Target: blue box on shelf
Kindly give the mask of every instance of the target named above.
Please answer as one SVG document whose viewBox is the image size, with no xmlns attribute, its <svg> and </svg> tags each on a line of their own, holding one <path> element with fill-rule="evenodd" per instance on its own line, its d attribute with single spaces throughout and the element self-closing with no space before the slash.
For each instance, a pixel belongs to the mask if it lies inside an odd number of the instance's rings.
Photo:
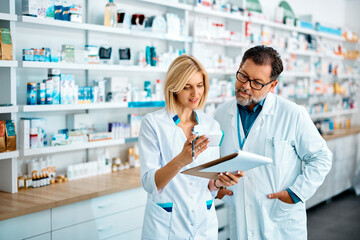
<svg viewBox="0 0 360 240">
<path fill-rule="evenodd" d="M 319 23 L 316 23 L 316 29 L 318 32 L 322 32 L 336 35 L 341 36 L 342 31 L 341 30 L 340 28 L 337 29 L 323 26 Z"/>
<path fill-rule="evenodd" d="M 134 108 L 151 107 L 165 107 L 165 101 L 151 101 L 147 102 L 129 102 L 128 105 L 129 108 Z"/>
</svg>

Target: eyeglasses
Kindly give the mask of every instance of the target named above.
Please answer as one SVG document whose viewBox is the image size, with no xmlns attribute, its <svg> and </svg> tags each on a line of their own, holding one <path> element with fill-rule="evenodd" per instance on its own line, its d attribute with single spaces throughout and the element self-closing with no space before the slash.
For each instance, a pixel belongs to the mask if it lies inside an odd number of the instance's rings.
<svg viewBox="0 0 360 240">
<path fill-rule="evenodd" d="M 263 84 L 255 80 L 253 80 L 248 77 L 239 71 L 237 71 L 236 75 L 236 79 L 242 83 L 250 82 L 250 87 L 254 89 L 259 91 L 265 86 L 274 81 L 272 80 L 268 83 L 267 84 Z"/>
</svg>

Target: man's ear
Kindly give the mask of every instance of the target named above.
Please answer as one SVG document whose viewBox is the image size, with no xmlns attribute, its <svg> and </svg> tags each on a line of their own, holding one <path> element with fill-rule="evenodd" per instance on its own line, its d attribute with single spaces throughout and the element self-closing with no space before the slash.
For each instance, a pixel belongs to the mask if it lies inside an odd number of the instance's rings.
<svg viewBox="0 0 360 240">
<path fill-rule="evenodd" d="M 278 82 L 278 80 L 273 81 L 270 85 L 270 87 L 269 92 L 270 92 L 277 86 Z"/>
</svg>

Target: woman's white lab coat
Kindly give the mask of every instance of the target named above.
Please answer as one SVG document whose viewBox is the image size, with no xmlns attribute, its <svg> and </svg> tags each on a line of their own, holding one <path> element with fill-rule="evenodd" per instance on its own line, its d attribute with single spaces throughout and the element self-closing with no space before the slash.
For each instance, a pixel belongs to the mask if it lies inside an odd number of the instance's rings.
<svg viewBox="0 0 360 240">
<path fill-rule="evenodd" d="M 332 165 L 332 155 L 323 139 L 318 132 L 308 114 L 304 108 L 273 94 L 269 93 L 266 98 L 263 108 L 253 125 L 243 146 L 243 150 L 272 158 L 274 163 L 260 167 L 245 172 L 245 177 L 241 178 L 238 184 L 229 188 L 235 193 L 231 196 L 224 196 L 224 201 L 235 207 L 235 212 L 232 211 L 231 239 L 278 239 L 307 239 L 305 201 L 311 197 L 322 183 Z M 221 155 L 233 153 L 235 149 L 239 149 L 237 122 L 238 118 L 237 103 L 235 99 L 220 106 L 215 113 L 215 117 L 224 132 L 224 138 L 221 147 Z M 288 187 L 303 201 L 296 204 L 288 204 L 276 199 L 267 199 L 268 194 L 279 192 L 287 189 Z M 240 118 L 239 120 L 241 139 L 245 138 Z"/>
<path fill-rule="evenodd" d="M 164 189 L 158 192 L 155 182 L 155 172 L 177 156 L 181 151 L 187 139 L 182 129 L 176 125 L 179 120 L 175 114 L 171 114 L 165 108 L 148 114 L 143 118 L 140 130 L 139 139 L 139 144 L 141 168 L 141 176 L 142 184 L 148 195 L 143 226 L 142 239 L 182 239 L 217 239 L 218 226 L 214 203 L 212 194 L 208 188 L 209 179 L 201 178 L 178 173 L 168 184 Z M 197 110 L 198 125 L 195 126 L 195 131 L 201 135 L 208 132 L 220 130 L 219 124 L 213 119 L 201 112 Z M 219 147 L 212 147 L 201 153 L 194 162 L 184 167 L 181 171 L 194 167 L 207 161 L 215 159 L 219 157 Z"/>
</svg>

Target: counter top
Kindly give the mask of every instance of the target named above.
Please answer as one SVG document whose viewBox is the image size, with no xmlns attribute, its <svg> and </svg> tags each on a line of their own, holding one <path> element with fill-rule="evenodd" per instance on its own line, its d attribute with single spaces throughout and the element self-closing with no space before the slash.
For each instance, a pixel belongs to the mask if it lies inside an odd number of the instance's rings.
<svg viewBox="0 0 360 240">
<path fill-rule="evenodd" d="M 102 196 L 141 187 L 140 172 L 140 168 L 132 168 L 114 173 L 101 175 L 93 177 L 76 180 L 64 183 L 57 183 L 53 185 L 33 189 L 31 188 L 23 190 L 13 194 L 0 191 L 0 221 L 3 220 L 20 216 L 57 207 Z"/>
<path fill-rule="evenodd" d="M 323 135 L 323 138 L 327 141 L 333 140 L 338 138 L 345 137 L 349 135 L 352 135 L 360 133 L 360 126 L 352 126 L 351 128 L 345 129 L 339 129 L 334 131 L 334 134 L 328 135 Z"/>
</svg>

